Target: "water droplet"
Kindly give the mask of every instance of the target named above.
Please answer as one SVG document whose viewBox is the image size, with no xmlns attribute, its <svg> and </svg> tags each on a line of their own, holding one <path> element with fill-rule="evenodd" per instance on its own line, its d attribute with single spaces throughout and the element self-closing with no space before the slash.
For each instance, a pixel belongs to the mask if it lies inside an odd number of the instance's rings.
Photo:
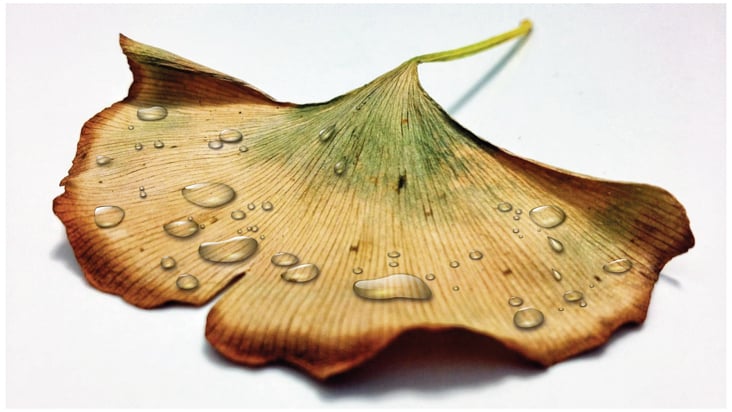
<svg viewBox="0 0 732 412">
<path fill-rule="evenodd" d="M 265 238 L 265 235 L 263 234 L 258 237 L 262 240 L 266 239 Z"/>
<path fill-rule="evenodd" d="M 579 306 L 584 308 L 584 307 L 588 306 L 587 305 L 586 301 L 583 300 L 579 302 Z"/>
<path fill-rule="evenodd" d="M 179 276 L 176 280 L 176 286 L 180 289 L 185 291 L 189 291 L 194 290 L 199 287 L 199 280 L 194 276 L 190 274 L 184 274 Z"/>
<path fill-rule="evenodd" d="M 544 321 L 544 316 L 542 312 L 534 308 L 529 307 L 518 310 L 514 315 L 513 320 L 516 327 L 523 329 L 528 329 L 537 327 L 541 325 Z"/>
<path fill-rule="evenodd" d="M 590 288 L 594 288 L 595 286 L 595 284 L 594 283 L 590 283 L 589 286 Z"/>
<path fill-rule="evenodd" d="M 273 205 L 271 202 L 267 201 L 264 201 L 261 206 L 263 211 L 269 211 L 273 210 Z"/>
<path fill-rule="evenodd" d="M 356 295 L 362 298 L 380 300 L 395 299 L 399 298 L 425 300 L 431 298 L 432 294 L 431 290 L 423 280 L 418 277 L 408 274 L 395 274 L 390 276 L 369 280 L 361 280 L 354 283 L 353 288 Z"/>
<path fill-rule="evenodd" d="M 175 259 L 169 256 L 163 256 L 165 257 L 161 258 L 160 265 L 163 269 L 168 270 L 173 268 L 177 265 Z"/>
<path fill-rule="evenodd" d="M 139 197 L 143 199 L 147 197 L 147 194 L 145 190 L 140 190 L 139 193 Z"/>
<path fill-rule="evenodd" d="M 256 205 L 254 203 L 250 203 L 247 205 L 247 209 L 251 211 L 251 210 L 255 210 L 256 209 Z"/>
<path fill-rule="evenodd" d="M 519 234 L 518 237 L 520 239 L 524 238 L 524 235 L 523 234 Z"/>
<path fill-rule="evenodd" d="M 116 206 L 100 206 L 95 209 L 94 214 L 94 220 L 98 227 L 103 228 L 109 228 L 117 226 L 123 219 L 125 215 L 124 209 Z"/>
<path fill-rule="evenodd" d="M 319 275 L 320 271 L 318 267 L 313 264 L 308 263 L 295 266 L 289 269 L 285 272 L 281 274 L 281 278 L 286 281 L 298 283 L 302 283 L 310 281 L 314 279 Z"/>
<path fill-rule="evenodd" d="M 457 292 L 458 291 L 460 290 L 460 287 L 456 285 L 457 286 L 453 286 L 452 289 L 452 290 Z"/>
<path fill-rule="evenodd" d="M 227 143 L 234 143 L 238 142 L 242 140 L 243 136 L 241 132 L 235 129 L 226 129 L 219 132 L 219 137 L 220 141 Z"/>
<path fill-rule="evenodd" d="M 135 149 L 135 150 L 139 151 L 143 149 L 143 145 L 142 144 L 138 142 L 139 143 L 136 143 L 134 147 Z"/>
<path fill-rule="evenodd" d="M 497 209 L 502 212 L 507 212 L 511 211 L 513 207 L 512 206 L 510 203 L 504 202 L 502 202 L 497 205 Z"/>
<path fill-rule="evenodd" d="M 508 303 L 510 306 L 517 307 L 522 305 L 523 303 L 523 299 L 519 297 L 515 296 L 513 296 L 509 298 Z"/>
<path fill-rule="evenodd" d="M 187 219 L 185 220 L 180 220 L 172 221 L 168 223 L 163 226 L 164 231 L 168 234 L 175 237 L 182 238 L 190 237 L 199 231 L 199 227 L 198 223 L 191 219 Z"/>
<path fill-rule="evenodd" d="M 255 226 L 251 226 L 247 227 L 247 230 L 253 232 L 258 232 L 259 229 L 257 225 L 253 225 Z"/>
<path fill-rule="evenodd" d="M 241 229 L 238 229 L 237 232 L 238 234 L 242 234 L 245 232 Z"/>
<path fill-rule="evenodd" d="M 243 153 L 247 152 L 249 149 L 248 147 L 244 145 L 240 145 L 239 147 L 239 151 Z"/>
<path fill-rule="evenodd" d="M 297 256 L 289 253 L 283 252 L 279 252 L 272 256 L 271 263 L 277 266 L 291 266 L 297 264 L 299 260 Z"/>
<path fill-rule="evenodd" d="M 469 253 L 469 258 L 473 260 L 479 260 L 483 258 L 483 254 L 480 251 L 474 250 Z"/>
<path fill-rule="evenodd" d="M 515 212 L 515 214 L 519 215 L 522 214 L 522 209 L 516 209 Z"/>
<path fill-rule="evenodd" d="M 559 306 L 558 311 L 560 311 L 560 312 L 565 310 L 564 307 L 560 307 Z"/>
<path fill-rule="evenodd" d="M 232 211 L 230 215 L 232 219 L 237 220 L 241 220 L 245 218 L 246 216 L 245 212 L 241 210 L 234 210 L 236 211 Z"/>
<path fill-rule="evenodd" d="M 211 140 L 208 142 L 208 146 L 210 149 L 217 150 L 221 149 L 223 147 L 223 143 L 221 140 L 215 139 L 216 140 Z"/>
<path fill-rule="evenodd" d="M 560 281 L 562 280 L 562 274 L 557 270 L 553 268 L 551 270 L 552 274 L 555 279 L 555 280 Z"/>
<path fill-rule="evenodd" d="M 452 268 L 456 268 L 460 266 L 458 265 L 460 265 L 458 261 L 451 261 L 449 264 L 449 266 Z"/>
<path fill-rule="evenodd" d="M 558 226 L 565 220 L 566 216 L 564 211 L 558 207 L 553 205 L 544 205 L 533 208 L 529 213 L 531 220 L 538 225 L 545 228 L 552 228 Z"/>
<path fill-rule="evenodd" d="M 398 267 L 398 262 L 394 261 L 390 261 L 389 263 L 388 261 L 388 266 L 393 267 Z"/>
<path fill-rule="evenodd" d="M 360 267 L 354 267 L 352 271 L 354 274 L 359 275 L 363 273 L 363 269 Z"/>
<path fill-rule="evenodd" d="M 606 272 L 616 274 L 620 274 L 624 273 L 628 271 L 632 268 L 632 262 L 627 259 L 623 258 L 612 261 L 608 263 L 603 266 L 603 270 Z"/>
<path fill-rule="evenodd" d="M 139 186 L 139 191 L 145 191 L 145 190 L 144 186 Z"/>
<path fill-rule="evenodd" d="M 146 121 L 155 121 L 164 119 L 168 115 L 167 109 L 161 106 L 151 106 L 153 107 L 142 108 L 138 109 L 137 113 L 137 117 L 141 120 Z"/>
<path fill-rule="evenodd" d="M 434 274 L 430 273 L 425 275 L 425 279 L 426 279 L 430 281 L 435 280 L 436 276 Z"/>
<path fill-rule="evenodd" d="M 401 256 L 400 252 L 396 251 L 390 251 L 392 252 L 388 252 L 387 255 L 390 258 L 397 258 Z"/>
<path fill-rule="evenodd" d="M 335 125 L 333 125 L 321 130 L 319 133 L 319 137 L 320 141 L 325 142 L 329 140 L 335 133 Z"/>
<path fill-rule="evenodd" d="M 205 229 L 206 225 L 202 223 L 200 225 L 199 223 L 199 228 L 201 229 Z"/>
<path fill-rule="evenodd" d="M 513 228 L 512 231 L 512 232 L 516 234 L 520 232 L 521 231 L 517 228 Z"/>
<path fill-rule="evenodd" d="M 563 297 L 566 302 L 570 302 L 571 303 L 576 302 L 582 300 L 584 296 L 582 292 L 575 290 L 571 290 L 564 293 Z"/>
<path fill-rule="evenodd" d="M 226 240 L 214 242 L 205 242 L 200 245 L 198 251 L 200 256 L 204 259 L 212 262 L 229 263 L 242 261 L 252 256 L 256 251 L 258 247 L 258 242 L 253 238 L 242 236 L 237 236 Z"/>
<path fill-rule="evenodd" d="M 108 165 L 113 159 L 110 157 L 101 155 L 96 157 L 96 161 L 97 165 L 101 166 Z"/>
<path fill-rule="evenodd" d="M 217 207 L 225 204 L 234 199 L 235 193 L 233 189 L 227 185 L 220 183 L 199 183 L 197 184 L 189 185 L 182 189 L 181 193 L 185 199 L 194 204 L 202 207 L 211 208 Z"/>
<path fill-rule="evenodd" d="M 517 220 L 516 221 L 520 220 L 520 215 L 514 215 L 513 218 L 513 220 Z"/>
<path fill-rule="evenodd" d="M 337 162 L 334 166 L 334 173 L 337 175 L 342 175 L 345 171 L 346 167 L 346 163 L 345 159 Z"/>
<path fill-rule="evenodd" d="M 159 149 L 164 147 L 164 142 L 163 142 L 160 140 L 156 140 L 154 143 L 154 147 Z"/>
<path fill-rule="evenodd" d="M 562 243 L 558 240 L 554 238 L 550 237 L 547 237 L 549 245 L 550 245 L 551 249 L 558 253 L 559 253 L 563 252 L 564 248 Z"/>
<path fill-rule="evenodd" d="M 133 125 L 129 125 L 128 128 L 128 130 L 134 130 L 135 127 Z"/>
</svg>

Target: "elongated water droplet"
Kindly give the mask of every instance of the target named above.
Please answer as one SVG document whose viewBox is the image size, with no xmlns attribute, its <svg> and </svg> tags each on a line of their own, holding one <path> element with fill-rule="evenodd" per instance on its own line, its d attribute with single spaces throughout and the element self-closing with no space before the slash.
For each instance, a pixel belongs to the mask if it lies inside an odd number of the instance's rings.
<svg viewBox="0 0 732 412">
<path fill-rule="evenodd" d="M 576 302 L 582 300 L 584 296 L 582 292 L 575 290 L 569 290 L 571 291 L 566 291 L 563 296 L 564 300 L 571 303 Z"/>
<path fill-rule="evenodd" d="M 518 310 L 514 315 L 513 320 L 516 327 L 523 329 L 528 329 L 535 328 L 543 324 L 544 320 L 544 316 L 542 312 L 534 308 L 529 307 Z"/>
<path fill-rule="evenodd" d="M 217 207 L 226 204 L 235 198 L 235 191 L 230 187 L 222 183 L 200 183 L 196 184 L 190 185 L 182 189 L 181 193 L 185 199 L 194 204 L 202 207 L 211 208 Z"/>
<path fill-rule="evenodd" d="M 248 151 L 249 149 L 248 147 L 244 145 L 240 145 L 239 147 L 239 151 L 242 153 L 244 153 Z"/>
<path fill-rule="evenodd" d="M 244 137 L 240 131 L 233 129 L 226 129 L 219 132 L 219 137 L 220 141 L 227 143 L 235 143 L 240 141 Z"/>
<path fill-rule="evenodd" d="M 242 261 L 252 256 L 256 251 L 258 247 L 258 242 L 254 238 L 243 236 L 237 236 L 223 241 L 209 242 L 205 242 L 200 245 L 198 251 L 200 256 L 204 259 L 212 262 L 227 263 Z"/>
<path fill-rule="evenodd" d="M 282 279 L 289 282 L 302 283 L 311 281 L 319 275 L 320 271 L 316 265 L 307 263 L 292 267 L 285 272 L 280 275 Z"/>
<path fill-rule="evenodd" d="M 164 147 L 164 142 L 163 142 L 160 140 L 156 140 L 154 143 L 154 147 L 159 149 Z"/>
<path fill-rule="evenodd" d="M 430 281 L 435 280 L 436 278 L 436 276 L 434 274 L 430 273 L 425 275 L 425 279 L 429 280 Z"/>
<path fill-rule="evenodd" d="M 479 260 L 483 258 L 483 254 L 479 251 L 474 250 L 469 253 L 469 258 L 473 260 Z"/>
<path fill-rule="evenodd" d="M 363 269 L 360 267 L 354 267 L 352 271 L 354 274 L 359 275 L 363 273 Z"/>
<path fill-rule="evenodd" d="M 97 165 L 101 166 L 108 165 L 113 159 L 110 157 L 101 155 L 96 157 L 96 161 Z"/>
<path fill-rule="evenodd" d="M 507 212 L 511 211 L 513 207 L 512 206 L 510 203 L 506 202 L 502 202 L 497 205 L 497 209 L 502 212 Z"/>
<path fill-rule="evenodd" d="M 319 137 L 320 141 L 325 142 L 331 139 L 335 133 L 335 125 L 332 125 L 328 127 L 323 129 L 319 132 Z"/>
<path fill-rule="evenodd" d="M 458 265 L 460 265 L 458 261 L 451 261 L 449 264 L 449 266 L 452 268 L 456 268 L 460 266 Z"/>
<path fill-rule="evenodd" d="M 256 205 L 254 203 L 250 203 L 247 205 L 247 209 L 251 211 L 256 209 Z"/>
<path fill-rule="evenodd" d="M 271 263 L 277 266 L 291 266 L 297 264 L 299 260 L 297 256 L 289 253 L 283 252 L 279 252 L 272 256 Z"/>
<path fill-rule="evenodd" d="M 264 201 L 261 206 L 263 211 L 269 211 L 273 210 L 273 205 L 271 202 L 267 201 Z"/>
<path fill-rule="evenodd" d="M 97 226 L 101 228 L 109 228 L 117 226 L 123 219 L 125 215 L 124 209 L 116 206 L 100 206 L 95 209 L 94 214 L 94 219 Z"/>
<path fill-rule="evenodd" d="M 223 146 L 223 142 L 220 140 L 216 139 L 214 140 L 210 140 L 208 143 L 208 147 L 213 150 L 218 150 L 222 148 Z"/>
<path fill-rule="evenodd" d="M 155 121 L 164 119 L 168 115 L 167 109 L 161 106 L 151 106 L 153 107 L 142 108 L 138 109 L 137 113 L 137 117 L 141 120 L 146 121 Z"/>
<path fill-rule="evenodd" d="M 529 213 L 531 220 L 538 225 L 545 228 L 552 228 L 561 224 L 566 218 L 565 212 L 559 207 L 552 205 L 544 205 L 533 208 Z"/>
<path fill-rule="evenodd" d="M 169 235 L 174 237 L 183 238 L 189 237 L 193 235 L 198 232 L 199 226 L 197 222 L 191 219 L 187 219 L 185 220 L 180 220 L 172 221 L 168 223 L 163 226 L 164 231 Z"/>
<path fill-rule="evenodd" d="M 136 143 L 134 147 L 135 149 L 135 150 L 139 151 L 143 149 L 143 145 L 140 143 Z"/>
<path fill-rule="evenodd" d="M 390 258 L 397 258 L 401 256 L 400 252 L 396 251 L 390 251 L 392 252 L 388 252 L 387 255 Z"/>
<path fill-rule="evenodd" d="M 398 262 L 394 261 L 390 261 L 388 264 L 388 266 L 393 267 L 397 267 L 399 265 Z"/>
<path fill-rule="evenodd" d="M 603 266 L 603 271 L 614 274 L 620 274 L 624 273 L 628 271 L 632 268 L 632 263 L 629 259 L 622 258 L 609 262 Z"/>
<path fill-rule="evenodd" d="M 513 296 L 509 298 L 508 302 L 510 306 L 512 306 L 517 307 L 522 305 L 523 303 L 523 299 L 519 297 L 515 296 Z"/>
<path fill-rule="evenodd" d="M 365 299 L 381 300 L 396 299 L 410 299 L 423 300 L 430 299 L 432 295 L 431 290 L 423 280 L 418 277 L 408 274 L 395 274 L 384 277 L 370 280 L 362 280 L 358 281 L 353 284 L 353 289 L 356 295 Z"/>
<path fill-rule="evenodd" d="M 563 252 L 564 248 L 562 243 L 558 240 L 552 237 L 548 237 L 548 242 L 552 250 L 558 253 L 559 253 Z"/>
<path fill-rule="evenodd" d="M 163 256 L 165 257 L 161 258 L 160 265 L 163 269 L 168 270 L 173 268 L 177 265 L 175 259 L 169 256 Z"/>
<path fill-rule="evenodd" d="M 337 162 L 334 166 L 334 173 L 337 175 L 342 175 L 345 171 L 346 167 L 346 163 L 345 159 Z"/>
<path fill-rule="evenodd" d="M 557 270 L 553 268 L 551 270 L 552 274 L 555 279 L 555 280 L 560 281 L 562 280 L 562 274 Z"/>
<path fill-rule="evenodd" d="M 180 289 L 185 291 L 189 291 L 194 290 L 199 287 L 199 282 L 198 278 L 193 275 L 189 274 L 184 274 L 179 276 L 176 280 L 176 286 Z"/>
<path fill-rule="evenodd" d="M 241 210 L 236 210 L 231 212 L 231 218 L 235 220 L 241 220 L 245 218 L 246 216 L 245 212 Z"/>
</svg>

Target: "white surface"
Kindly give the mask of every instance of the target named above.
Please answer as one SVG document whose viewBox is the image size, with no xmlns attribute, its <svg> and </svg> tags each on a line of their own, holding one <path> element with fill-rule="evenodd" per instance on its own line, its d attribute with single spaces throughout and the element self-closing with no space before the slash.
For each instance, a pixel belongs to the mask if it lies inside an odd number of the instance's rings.
<svg viewBox="0 0 732 412">
<path fill-rule="evenodd" d="M 7 6 L 7 406 L 218 407 L 352 407 L 478 406 L 483 407 L 722 407 L 725 402 L 725 58 L 725 6 L 536 6 L 444 5 L 314 6 L 27 6 Z M 207 346 L 203 333 L 208 308 L 171 307 L 145 312 L 90 287 L 82 277 L 60 223 L 51 211 L 52 199 L 63 191 L 57 185 L 71 165 L 81 125 L 97 112 L 126 96 L 131 77 L 117 43 L 118 32 L 248 81 L 278 99 L 302 103 L 326 100 L 364 84 L 412 56 L 468 44 L 512 28 L 525 16 L 534 20 L 535 32 L 496 75 L 487 75 L 512 45 L 454 62 L 421 66 L 423 86 L 469 130 L 517 154 L 574 171 L 610 179 L 650 183 L 668 189 L 687 207 L 697 244 L 689 253 L 673 259 L 661 273 L 644 326 L 624 329 L 603 348 L 542 371 L 480 350 L 485 340 L 448 336 L 407 340 L 398 346 L 407 356 L 391 350 L 363 370 L 323 385 L 284 365 L 252 369 L 225 362 Z"/>
</svg>

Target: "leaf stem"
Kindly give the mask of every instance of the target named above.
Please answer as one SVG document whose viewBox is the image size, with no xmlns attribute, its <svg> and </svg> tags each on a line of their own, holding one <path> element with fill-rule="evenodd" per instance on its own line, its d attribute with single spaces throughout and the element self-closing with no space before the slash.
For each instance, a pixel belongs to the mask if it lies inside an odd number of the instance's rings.
<svg viewBox="0 0 732 412">
<path fill-rule="evenodd" d="M 526 19 L 521 22 L 517 28 L 474 44 L 455 49 L 440 52 L 425 54 L 412 58 L 407 62 L 416 62 L 417 64 L 427 62 L 448 61 L 469 56 L 486 50 L 502 43 L 520 36 L 527 35 L 532 29 L 532 22 Z"/>
</svg>

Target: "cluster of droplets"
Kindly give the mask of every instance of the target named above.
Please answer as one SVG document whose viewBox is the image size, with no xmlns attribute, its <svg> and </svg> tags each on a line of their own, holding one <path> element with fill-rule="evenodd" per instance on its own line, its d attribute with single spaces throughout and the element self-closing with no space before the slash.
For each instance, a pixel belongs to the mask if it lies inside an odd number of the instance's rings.
<svg viewBox="0 0 732 412">
<path fill-rule="evenodd" d="M 220 131 L 217 138 L 213 139 L 208 142 L 208 147 L 213 150 L 218 150 L 223 148 L 224 144 L 228 144 L 239 143 L 243 138 L 243 134 L 239 130 L 235 129 L 225 129 Z M 238 147 L 240 152 L 245 152 L 249 149 L 245 146 L 242 145 Z"/>
</svg>

